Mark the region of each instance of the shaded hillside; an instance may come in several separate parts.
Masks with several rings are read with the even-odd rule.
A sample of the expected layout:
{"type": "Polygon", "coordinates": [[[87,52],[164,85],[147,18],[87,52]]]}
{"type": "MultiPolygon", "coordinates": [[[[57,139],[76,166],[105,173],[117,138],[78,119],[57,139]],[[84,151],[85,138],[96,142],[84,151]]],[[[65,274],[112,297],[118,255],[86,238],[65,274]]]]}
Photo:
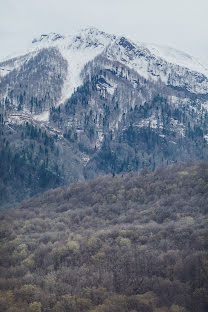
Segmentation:
{"type": "Polygon", "coordinates": [[[49,189],[74,182],[78,180],[83,180],[82,170],[82,166],[75,152],[68,143],[58,137],[58,133],[52,133],[45,127],[41,127],[34,122],[28,122],[27,119],[21,123],[13,124],[0,124],[0,208],[6,208],[18,205],[22,200],[43,192],[49,189]]]}
{"type": "Polygon", "coordinates": [[[25,201],[18,209],[1,212],[0,289],[0,304],[2,311],[52,311],[131,312],[135,311],[148,312],[206,312],[208,307],[207,291],[208,287],[207,221],[208,203],[208,163],[198,164],[175,165],[164,169],[157,169],[154,173],[144,170],[139,173],[100,177],[88,182],[74,184],[69,187],[59,188],[45,193],[41,196],[25,201]]]}

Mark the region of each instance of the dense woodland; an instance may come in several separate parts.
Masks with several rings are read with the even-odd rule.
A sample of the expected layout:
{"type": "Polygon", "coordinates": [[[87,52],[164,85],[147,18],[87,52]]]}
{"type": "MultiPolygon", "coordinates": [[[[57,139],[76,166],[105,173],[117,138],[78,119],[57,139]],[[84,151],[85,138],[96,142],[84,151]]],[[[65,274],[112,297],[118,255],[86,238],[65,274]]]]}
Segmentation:
{"type": "Polygon", "coordinates": [[[111,312],[204,312],[208,310],[208,242],[207,238],[208,206],[208,163],[189,164],[179,164],[154,171],[143,170],[139,173],[130,173],[100,177],[96,179],[49,191],[40,196],[24,202],[19,208],[0,212],[0,311],[5,312],[111,312]]]}
{"type": "Polygon", "coordinates": [[[50,133],[46,127],[40,127],[30,122],[26,121],[21,124],[5,125],[0,123],[0,209],[7,208],[17,205],[26,198],[30,197],[47,190],[53,188],[79,180],[83,180],[81,172],[82,167],[69,146],[65,146],[63,140],[57,140],[58,135],[54,133],[50,133]]]}

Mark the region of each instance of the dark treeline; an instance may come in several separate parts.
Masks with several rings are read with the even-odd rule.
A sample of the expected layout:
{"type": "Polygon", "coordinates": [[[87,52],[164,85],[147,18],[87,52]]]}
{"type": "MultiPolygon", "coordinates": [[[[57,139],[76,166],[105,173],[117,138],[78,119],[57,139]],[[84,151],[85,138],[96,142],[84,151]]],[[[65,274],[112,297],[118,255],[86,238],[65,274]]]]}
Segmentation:
{"type": "Polygon", "coordinates": [[[100,177],[93,180],[49,191],[38,197],[27,200],[17,209],[1,212],[0,245],[0,311],[8,312],[44,312],[48,311],[57,312],[131,312],[205,312],[208,308],[208,256],[207,251],[208,163],[192,164],[180,164],[151,172],[145,169],[139,173],[131,173],[120,175],[100,177]]]}
{"type": "Polygon", "coordinates": [[[62,182],[63,177],[60,178],[60,169],[57,160],[59,153],[58,147],[55,143],[55,138],[50,135],[44,130],[35,126],[27,122],[24,124],[11,127],[5,126],[0,129],[0,207],[12,206],[12,204],[21,202],[23,199],[36,194],[43,190],[58,186],[62,182]],[[51,155],[54,155],[52,160],[51,155]]]}
{"type": "Polygon", "coordinates": [[[26,121],[15,124],[0,124],[0,209],[13,207],[16,206],[25,199],[44,192],[49,189],[68,184],[78,180],[82,180],[82,167],[75,157],[70,146],[64,143],[65,141],[63,137],[47,129],[47,127],[41,127],[37,124],[26,121]]]}

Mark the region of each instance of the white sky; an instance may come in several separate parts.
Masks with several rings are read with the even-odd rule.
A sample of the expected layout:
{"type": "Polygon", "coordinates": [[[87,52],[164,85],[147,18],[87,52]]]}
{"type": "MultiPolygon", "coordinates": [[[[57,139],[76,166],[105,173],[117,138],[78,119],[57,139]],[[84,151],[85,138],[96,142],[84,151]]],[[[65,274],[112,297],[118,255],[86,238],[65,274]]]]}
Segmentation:
{"type": "Polygon", "coordinates": [[[55,32],[63,34],[71,33],[71,31],[89,26],[94,26],[109,33],[120,34],[124,34],[131,38],[140,41],[172,46],[198,57],[208,63],[208,0],[0,0],[0,57],[3,57],[19,50],[23,50],[29,45],[33,38],[38,36],[43,33],[55,32]]]}

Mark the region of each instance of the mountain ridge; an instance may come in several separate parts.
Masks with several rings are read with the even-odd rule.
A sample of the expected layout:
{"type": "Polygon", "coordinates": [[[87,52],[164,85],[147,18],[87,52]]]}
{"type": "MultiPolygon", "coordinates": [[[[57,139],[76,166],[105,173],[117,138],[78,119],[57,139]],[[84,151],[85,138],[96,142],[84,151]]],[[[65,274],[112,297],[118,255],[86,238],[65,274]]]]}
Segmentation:
{"type": "MultiPolygon", "coordinates": [[[[140,43],[133,43],[133,41],[121,36],[110,35],[95,28],[87,28],[79,32],[76,32],[72,35],[64,36],[55,33],[51,33],[48,35],[41,35],[39,40],[37,39],[33,40],[33,47],[26,54],[30,53],[34,54],[38,53],[40,49],[52,47],[56,47],[67,61],[68,63],[69,72],[73,71],[71,76],[76,76],[73,81],[68,80],[67,87],[71,84],[70,92],[63,96],[62,101],[71,96],[73,90],[82,84],[79,78],[80,73],[86,63],[90,61],[99,54],[105,53],[114,59],[119,58],[119,61],[125,63],[145,78],[156,79],[158,75],[167,85],[169,77],[162,77],[165,73],[160,73],[155,69],[155,65],[148,69],[145,60],[141,63],[137,64],[137,57],[135,62],[131,63],[131,58],[135,58],[131,50],[137,51],[135,53],[140,57],[145,57],[149,60],[153,60],[156,58],[156,65],[162,68],[164,60],[168,64],[176,65],[180,68],[184,68],[201,73],[200,78],[196,74],[195,84],[199,78],[203,80],[203,76],[208,77],[208,70],[189,55],[171,48],[165,48],[171,51],[175,51],[171,54],[179,55],[181,53],[185,58],[193,61],[193,64],[185,62],[187,66],[180,66],[183,62],[179,61],[177,65],[177,58],[174,58],[174,62],[172,63],[165,57],[165,53],[161,53],[162,49],[157,49],[159,46],[140,43]],[[119,54],[120,48],[124,48],[120,56],[119,54]],[[79,52],[76,56],[77,49],[79,52]]],[[[208,83],[203,83],[206,85],[199,89],[190,88],[192,92],[207,94],[208,92],[208,83]]]]}
{"type": "Polygon", "coordinates": [[[81,31],[74,32],[74,35],[63,35],[55,33],[44,34],[37,38],[33,39],[32,43],[36,43],[41,42],[44,40],[49,43],[51,41],[55,41],[59,39],[65,39],[79,36],[80,33],[85,32],[83,33],[90,32],[91,34],[95,33],[99,33],[107,37],[109,37],[113,40],[121,38],[126,38],[131,44],[135,44],[138,46],[145,47],[156,56],[159,56],[164,59],[169,56],[170,60],[172,55],[172,60],[175,64],[183,66],[194,70],[194,66],[192,67],[188,60],[190,61],[193,60],[195,64],[195,70],[205,74],[207,77],[208,71],[207,65],[203,64],[199,59],[192,56],[186,52],[184,52],[181,50],[168,46],[151,43],[143,42],[136,40],[130,39],[130,37],[125,35],[116,35],[118,36],[108,34],[102,31],[101,31],[94,27],[88,27],[80,30],[81,31]],[[177,58],[181,57],[181,61],[179,59],[177,64],[177,58]],[[184,61],[184,66],[183,63],[183,59],[184,61]]]}
{"type": "MultiPolygon", "coordinates": [[[[35,185],[36,192],[61,185],[109,173],[113,174],[128,171],[137,171],[147,167],[153,169],[180,161],[199,161],[208,159],[208,129],[207,125],[208,115],[208,78],[203,74],[169,62],[153,53],[144,45],[138,45],[122,36],[110,35],[93,28],[89,28],[68,37],[53,33],[41,36],[41,41],[36,40],[32,51],[18,57],[0,63],[0,67],[10,69],[0,76],[1,151],[2,159],[8,163],[11,178],[3,165],[0,169],[3,178],[0,192],[4,200],[10,186],[15,190],[15,178],[21,186],[21,179],[32,183],[27,172],[31,170],[36,182],[41,181],[42,189],[35,185]],[[34,164],[42,164],[35,175],[34,164]],[[44,174],[40,174],[42,167],[44,174]]],[[[24,197],[33,194],[32,185],[24,193],[24,197]]],[[[190,58],[182,54],[183,61],[190,58]]]]}

